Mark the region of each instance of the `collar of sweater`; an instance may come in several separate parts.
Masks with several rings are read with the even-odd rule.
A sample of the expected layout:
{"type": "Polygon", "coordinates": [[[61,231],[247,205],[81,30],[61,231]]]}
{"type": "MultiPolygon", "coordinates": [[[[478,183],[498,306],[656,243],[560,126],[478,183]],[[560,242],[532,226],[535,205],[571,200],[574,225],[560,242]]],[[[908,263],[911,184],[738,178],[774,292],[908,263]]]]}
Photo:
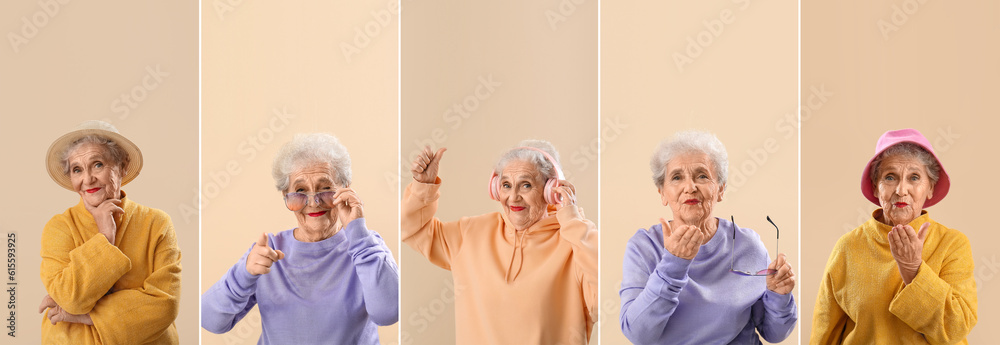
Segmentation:
{"type": "MultiPolygon", "coordinates": [[[[878,219],[883,218],[883,209],[879,208],[872,212],[872,216],[865,225],[864,227],[865,234],[875,239],[875,242],[888,246],[888,233],[893,227],[878,220],[878,219]]],[[[932,222],[928,212],[925,210],[921,210],[921,215],[909,222],[908,225],[912,227],[915,231],[918,231],[923,223],[932,222]]]]}

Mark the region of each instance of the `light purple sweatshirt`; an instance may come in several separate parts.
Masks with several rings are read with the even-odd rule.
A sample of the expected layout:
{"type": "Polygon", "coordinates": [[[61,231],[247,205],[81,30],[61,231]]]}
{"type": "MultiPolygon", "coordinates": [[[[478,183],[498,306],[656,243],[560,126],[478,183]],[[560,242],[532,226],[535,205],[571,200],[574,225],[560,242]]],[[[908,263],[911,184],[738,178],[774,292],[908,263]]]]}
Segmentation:
{"type": "Polygon", "coordinates": [[[232,329],[255,305],[259,305],[263,331],[257,344],[379,344],[377,326],[390,325],[398,321],[398,293],[399,271],[388,248],[377,233],[366,228],[364,219],[360,218],[353,221],[335,235],[322,241],[309,243],[295,240],[291,229],[269,237],[269,247],[284,252],[285,257],[272,265],[270,273],[254,276],[246,271],[246,254],[215,284],[202,297],[202,327],[213,333],[223,333],[232,329]]]}
{"type": "MultiPolygon", "coordinates": [[[[685,260],[675,256],[664,248],[661,224],[639,230],[628,242],[623,265],[623,278],[620,293],[621,302],[620,325],[625,336],[635,344],[761,344],[758,333],[769,342],[780,342],[789,336],[797,320],[797,309],[792,294],[783,295],[767,290],[765,277],[748,277],[729,273],[735,228],[731,221],[720,219],[717,232],[710,241],[702,246],[693,260],[685,260]]],[[[755,271],[766,268],[770,261],[766,249],[753,229],[740,228],[736,237],[735,268],[747,271],[755,271]]]]}

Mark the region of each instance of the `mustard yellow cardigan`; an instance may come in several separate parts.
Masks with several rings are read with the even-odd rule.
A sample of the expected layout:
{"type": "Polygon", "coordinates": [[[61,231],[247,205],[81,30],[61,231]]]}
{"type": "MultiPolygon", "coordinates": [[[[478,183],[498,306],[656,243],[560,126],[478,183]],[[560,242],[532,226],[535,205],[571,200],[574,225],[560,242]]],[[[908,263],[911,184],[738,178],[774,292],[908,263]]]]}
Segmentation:
{"type": "Polygon", "coordinates": [[[174,321],[178,313],[180,290],[181,256],[170,217],[163,211],[139,205],[125,197],[123,192],[122,207],[125,212],[119,221],[116,237],[117,246],[112,245],[98,230],[94,218],[86,209],[82,201],[62,214],[56,215],[46,224],[42,236],[41,257],[41,279],[49,295],[66,311],[73,314],[89,314],[95,325],[61,322],[52,326],[46,315],[42,316],[42,344],[178,344],[178,336],[174,321]]]}
{"type": "Polygon", "coordinates": [[[908,225],[919,231],[923,223],[931,223],[922,251],[923,262],[909,285],[903,283],[887,240],[887,234],[891,227],[876,220],[883,211],[879,208],[867,222],[840,238],[830,256],[822,280],[814,312],[810,344],[968,344],[966,337],[977,322],[977,296],[973,273],[974,263],[969,240],[964,234],[933,221],[925,211],[908,225]]]}

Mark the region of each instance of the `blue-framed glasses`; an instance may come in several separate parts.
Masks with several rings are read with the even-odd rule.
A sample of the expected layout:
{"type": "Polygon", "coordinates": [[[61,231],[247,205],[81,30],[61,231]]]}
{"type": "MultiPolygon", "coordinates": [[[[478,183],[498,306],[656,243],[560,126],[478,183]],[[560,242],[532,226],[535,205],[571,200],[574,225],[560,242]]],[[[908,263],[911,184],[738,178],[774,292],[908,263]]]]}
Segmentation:
{"type": "MultiPolygon", "coordinates": [[[[774,274],[778,271],[776,270],[767,268],[756,271],[747,271],[739,270],[734,268],[734,262],[736,242],[736,234],[739,228],[736,224],[733,216],[730,217],[734,225],[733,244],[733,249],[731,253],[731,263],[730,272],[738,275],[747,276],[766,276],[774,274]]],[[[776,256],[778,252],[778,239],[781,237],[777,227],[768,215],[766,220],[771,223],[776,229],[776,256]]]]}

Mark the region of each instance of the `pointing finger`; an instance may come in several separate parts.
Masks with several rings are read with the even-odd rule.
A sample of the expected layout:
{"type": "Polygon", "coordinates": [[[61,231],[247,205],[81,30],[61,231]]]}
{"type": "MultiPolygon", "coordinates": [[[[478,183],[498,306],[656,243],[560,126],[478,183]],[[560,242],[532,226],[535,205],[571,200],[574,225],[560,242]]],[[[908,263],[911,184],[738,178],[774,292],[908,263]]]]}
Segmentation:
{"type": "Polygon", "coordinates": [[[259,246],[267,247],[268,245],[268,238],[266,234],[267,233],[261,233],[261,234],[257,241],[256,245],[259,246]]]}

